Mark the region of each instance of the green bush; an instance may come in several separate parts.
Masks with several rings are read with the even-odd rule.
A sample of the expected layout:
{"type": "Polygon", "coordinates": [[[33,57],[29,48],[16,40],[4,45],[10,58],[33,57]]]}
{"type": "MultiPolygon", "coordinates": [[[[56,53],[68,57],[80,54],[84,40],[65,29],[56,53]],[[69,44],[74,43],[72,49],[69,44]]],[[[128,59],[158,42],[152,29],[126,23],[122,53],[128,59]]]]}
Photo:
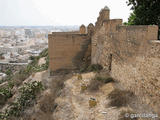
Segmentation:
{"type": "Polygon", "coordinates": [[[3,105],[6,101],[7,99],[12,97],[13,95],[11,89],[12,91],[13,85],[12,83],[8,83],[8,86],[6,87],[0,88],[0,105],[3,105]]]}
{"type": "Polygon", "coordinates": [[[114,79],[113,78],[109,76],[107,77],[96,76],[96,78],[95,79],[100,82],[104,84],[111,83],[109,82],[114,82],[114,79]]]}
{"type": "Polygon", "coordinates": [[[15,102],[11,103],[9,107],[8,107],[3,114],[1,111],[0,115],[0,119],[4,120],[8,118],[13,116],[17,117],[21,115],[20,114],[28,107],[26,106],[29,106],[33,104],[33,100],[35,100],[37,94],[42,90],[43,90],[43,86],[41,82],[33,81],[35,82],[29,83],[25,83],[24,86],[19,89],[20,97],[18,98],[17,99],[15,102]]]}
{"type": "Polygon", "coordinates": [[[92,64],[94,65],[90,65],[87,69],[89,71],[99,71],[103,69],[103,67],[101,65],[97,64],[92,64]]]}
{"type": "Polygon", "coordinates": [[[48,55],[48,49],[46,49],[42,51],[39,56],[42,57],[47,57],[48,55]]]}
{"type": "Polygon", "coordinates": [[[34,56],[30,56],[29,59],[30,60],[34,60],[35,57],[34,56]]]}
{"type": "Polygon", "coordinates": [[[38,72],[42,71],[47,70],[49,66],[49,62],[48,49],[46,49],[42,51],[39,56],[33,57],[31,57],[32,61],[27,67],[26,70],[27,73],[38,72]],[[40,66],[38,64],[39,59],[43,57],[46,57],[45,61],[46,59],[46,63],[40,66]]]}
{"type": "Polygon", "coordinates": [[[81,67],[80,72],[98,72],[104,68],[100,65],[98,64],[94,64],[87,66],[85,65],[81,67]]]}
{"type": "Polygon", "coordinates": [[[11,69],[9,69],[4,73],[9,76],[13,74],[12,73],[11,69]]]}

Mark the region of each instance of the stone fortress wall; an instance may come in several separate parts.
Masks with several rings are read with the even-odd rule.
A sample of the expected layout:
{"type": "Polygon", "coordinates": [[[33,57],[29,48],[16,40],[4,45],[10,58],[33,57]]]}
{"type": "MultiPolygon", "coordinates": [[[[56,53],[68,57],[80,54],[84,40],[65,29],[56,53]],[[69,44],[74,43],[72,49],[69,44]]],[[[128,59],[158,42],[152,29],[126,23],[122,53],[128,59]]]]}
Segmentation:
{"type": "MultiPolygon", "coordinates": [[[[82,25],[79,32],[54,32],[48,36],[49,42],[49,61],[50,59],[49,68],[51,72],[52,72],[63,69],[75,69],[80,67],[80,66],[83,61],[83,59],[88,50],[88,46],[91,45],[91,37],[87,34],[86,33],[86,27],[83,25],[82,25]]],[[[91,56],[91,51],[90,54],[89,56],[91,56]]]]}
{"type": "MultiPolygon", "coordinates": [[[[158,26],[126,26],[122,25],[122,20],[116,19],[111,20],[107,17],[104,21],[98,22],[102,27],[98,27],[91,39],[92,43],[92,51],[91,56],[92,64],[101,64],[106,70],[110,71],[112,77],[119,81],[125,89],[132,91],[141,98],[142,102],[150,106],[152,109],[160,114],[160,93],[159,95],[160,86],[160,41],[157,40],[158,32],[158,26]]],[[[101,18],[101,12],[99,18],[101,18]]],[[[108,14],[108,12],[105,13],[108,14]]]]}
{"type": "Polygon", "coordinates": [[[84,57],[84,56],[87,51],[87,45],[91,47],[90,53],[91,55],[91,64],[101,64],[105,69],[111,73],[112,77],[119,81],[123,86],[124,88],[134,92],[138,96],[140,96],[143,102],[148,105],[156,112],[160,114],[160,93],[159,95],[160,86],[160,41],[157,40],[158,36],[158,26],[124,26],[121,19],[110,19],[110,11],[108,7],[106,7],[100,11],[99,16],[95,25],[91,24],[87,27],[87,33],[84,25],[80,27],[80,33],[52,33],[49,37],[49,48],[50,66],[50,70],[67,69],[75,68],[77,63],[81,63],[80,59],[84,57]],[[80,57],[77,57],[79,53],[81,53],[80,57]]]}

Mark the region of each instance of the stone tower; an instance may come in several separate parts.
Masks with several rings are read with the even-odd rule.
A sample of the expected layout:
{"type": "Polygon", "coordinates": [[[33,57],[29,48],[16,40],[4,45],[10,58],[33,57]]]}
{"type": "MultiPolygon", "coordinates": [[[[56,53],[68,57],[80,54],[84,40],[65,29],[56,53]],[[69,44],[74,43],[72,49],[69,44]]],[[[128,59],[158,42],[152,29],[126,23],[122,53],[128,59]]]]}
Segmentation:
{"type": "Polygon", "coordinates": [[[93,29],[95,29],[93,24],[91,23],[90,23],[87,28],[87,32],[89,36],[92,36],[93,35],[95,30],[93,29]]]}
{"type": "Polygon", "coordinates": [[[110,9],[106,6],[102,9],[101,10],[99,13],[99,17],[97,18],[97,22],[95,24],[96,29],[98,29],[101,25],[102,27],[103,22],[110,19],[110,9]]]}
{"type": "Polygon", "coordinates": [[[86,29],[85,25],[82,24],[80,27],[80,31],[79,29],[80,34],[86,34],[86,29]]]}
{"type": "Polygon", "coordinates": [[[104,20],[109,20],[110,18],[110,9],[106,6],[100,11],[100,15],[103,19],[104,20]]]}

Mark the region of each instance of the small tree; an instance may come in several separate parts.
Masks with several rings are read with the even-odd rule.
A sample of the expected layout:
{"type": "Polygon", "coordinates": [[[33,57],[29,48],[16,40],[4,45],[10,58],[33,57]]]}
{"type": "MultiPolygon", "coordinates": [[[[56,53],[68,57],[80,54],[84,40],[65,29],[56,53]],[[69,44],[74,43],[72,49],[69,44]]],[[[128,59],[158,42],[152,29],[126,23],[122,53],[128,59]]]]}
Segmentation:
{"type": "MultiPolygon", "coordinates": [[[[160,28],[160,1],[158,0],[128,0],[127,4],[129,5],[127,6],[131,6],[131,10],[133,10],[133,14],[132,12],[128,20],[128,25],[158,25],[159,27],[160,28]]],[[[159,34],[160,32],[160,31],[159,29],[159,34]]]]}

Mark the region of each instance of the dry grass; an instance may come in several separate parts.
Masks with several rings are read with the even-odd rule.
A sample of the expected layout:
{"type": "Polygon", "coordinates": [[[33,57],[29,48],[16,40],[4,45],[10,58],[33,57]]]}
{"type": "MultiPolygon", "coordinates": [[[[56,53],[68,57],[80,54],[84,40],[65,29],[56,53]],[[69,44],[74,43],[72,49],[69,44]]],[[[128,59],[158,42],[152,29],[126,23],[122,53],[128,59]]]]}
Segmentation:
{"type": "Polygon", "coordinates": [[[45,95],[46,96],[43,96],[41,100],[39,102],[40,110],[44,112],[44,113],[49,115],[49,114],[51,115],[54,111],[56,109],[57,105],[55,102],[55,99],[60,96],[61,93],[63,88],[64,88],[64,82],[67,78],[68,80],[67,75],[61,75],[63,76],[59,76],[57,77],[52,79],[50,83],[49,90],[50,88],[50,93],[45,95]]]}
{"type": "Polygon", "coordinates": [[[108,97],[110,100],[109,106],[110,105],[111,106],[120,107],[127,106],[135,95],[134,96],[133,92],[123,90],[115,89],[115,90],[111,92],[108,96],[108,97]]]}
{"type": "Polygon", "coordinates": [[[40,110],[44,112],[45,113],[53,113],[57,106],[57,104],[55,102],[55,97],[56,99],[55,95],[54,95],[50,93],[51,94],[48,94],[44,96],[43,97],[39,102],[40,110]]]}
{"type": "Polygon", "coordinates": [[[12,80],[16,86],[17,86],[21,85],[23,81],[29,77],[29,74],[21,73],[16,73],[12,78],[12,80]]]}
{"type": "Polygon", "coordinates": [[[40,101],[39,104],[41,111],[45,112],[46,113],[53,113],[57,106],[56,102],[55,104],[55,99],[60,95],[62,88],[63,90],[64,85],[64,81],[62,80],[54,80],[50,83],[53,83],[50,85],[52,85],[51,89],[51,93],[48,94],[44,96],[43,97],[40,101]]]}
{"type": "Polygon", "coordinates": [[[98,88],[105,84],[112,82],[114,82],[114,80],[111,76],[110,78],[110,75],[106,74],[105,76],[103,75],[97,74],[99,75],[94,76],[96,77],[92,79],[90,83],[87,87],[89,91],[96,91],[100,89],[98,88]]]}

